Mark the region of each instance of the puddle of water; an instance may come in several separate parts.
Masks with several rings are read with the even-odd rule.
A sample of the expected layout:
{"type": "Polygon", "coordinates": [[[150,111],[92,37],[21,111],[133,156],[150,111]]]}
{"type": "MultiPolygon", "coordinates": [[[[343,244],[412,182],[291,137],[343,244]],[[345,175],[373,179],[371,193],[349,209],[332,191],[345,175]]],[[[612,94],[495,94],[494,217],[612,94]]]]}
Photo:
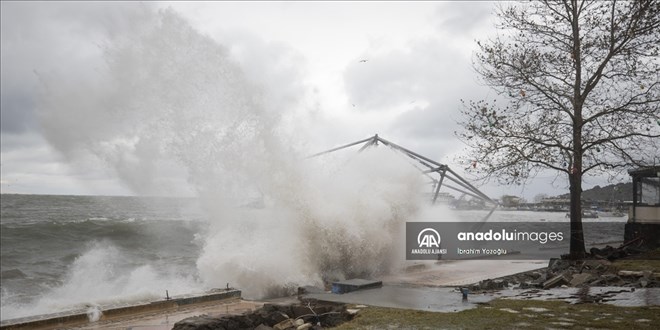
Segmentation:
{"type": "Polygon", "coordinates": [[[451,312],[460,311],[476,307],[479,303],[485,303],[502,296],[500,293],[478,294],[469,294],[467,300],[463,300],[462,293],[451,287],[415,287],[391,285],[386,285],[380,288],[377,288],[355,291],[343,294],[322,293],[305,295],[306,298],[345,303],[356,304],[360,304],[383,307],[411,309],[442,312],[451,312]]]}
{"type": "Polygon", "coordinates": [[[604,303],[619,306],[627,306],[631,307],[642,306],[660,306],[660,288],[641,288],[619,287],[585,287],[583,288],[557,288],[546,290],[514,290],[518,292],[509,298],[518,299],[549,300],[564,300],[573,304],[582,303],[604,303]]]}
{"type": "MultiPolygon", "coordinates": [[[[356,291],[344,294],[321,293],[304,295],[306,298],[345,303],[370,305],[374,306],[411,309],[442,312],[456,312],[476,307],[479,303],[486,303],[497,298],[543,300],[563,300],[572,304],[593,302],[604,303],[620,306],[660,306],[660,288],[641,288],[636,289],[625,287],[560,288],[545,290],[523,290],[515,289],[479,294],[469,294],[467,302],[463,300],[461,292],[451,287],[415,287],[391,285],[386,285],[382,287],[356,291]]],[[[538,313],[543,311],[528,309],[538,313]]]]}

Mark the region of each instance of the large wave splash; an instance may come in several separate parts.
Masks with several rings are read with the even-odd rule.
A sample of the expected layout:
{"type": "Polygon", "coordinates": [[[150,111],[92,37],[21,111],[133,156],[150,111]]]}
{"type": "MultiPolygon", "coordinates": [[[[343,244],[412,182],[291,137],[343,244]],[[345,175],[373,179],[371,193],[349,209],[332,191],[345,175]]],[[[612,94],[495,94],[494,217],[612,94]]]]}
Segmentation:
{"type": "Polygon", "coordinates": [[[132,259],[130,255],[109,241],[98,241],[87,246],[87,251],[75,259],[59,285],[40,284],[43,288],[43,294],[35,301],[31,303],[11,303],[11,296],[6,296],[3,291],[2,320],[41,314],[46,314],[75,309],[86,309],[93,306],[106,306],[124,304],[128,301],[134,302],[138,301],[149,302],[155,300],[162,299],[166,294],[165,290],[178,293],[194,292],[199,291],[198,282],[193,274],[186,274],[183,270],[176,271],[172,269],[168,271],[149,264],[141,264],[132,259]]]}
{"type": "MultiPolygon", "coordinates": [[[[209,231],[200,235],[205,240],[196,267],[202,286],[208,288],[229,285],[242,289],[246,297],[262,297],[272,293],[273,288],[311,284],[320,285],[325,280],[380,274],[388,271],[404,258],[401,246],[403,223],[417,212],[422,184],[420,174],[400,155],[383,146],[345,157],[333,156],[306,159],[293,141],[305,139],[290,133],[302,131],[292,127],[291,110],[302,105],[292,94],[306,92],[295,81],[300,80],[298,67],[284,54],[274,52],[272,63],[283,87],[279,90],[266,90],[278,84],[263,83],[254,75],[249,75],[233,57],[231,49],[200,33],[173,10],[153,12],[147,10],[130,23],[129,33],[111,35],[88,73],[75,77],[43,77],[46,86],[39,117],[49,142],[77,166],[89,166],[91,159],[99,160],[136,194],[148,195],[192,191],[198,196],[210,222],[209,231]],[[254,208],[254,200],[263,202],[263,208],[254,208]]],[[[75,264],[70,283],[78,277],[75,264]]],[[[139,267],[138,275],[149,271],[139,267]]],[[[261,78],[272,76],[264,71],[261,78]]],[[[80,300],[101,299],[95,296],[80,300]]],[[[102,258],[89,257],[100,263],[102,258]]]]}
{"type": "Polygon", "coordinates": [[[386,148],[367,150],[344,158],[307,160],[306,166],[289,178],[283,178],[288,183],[268,192],[265,205],[262,210],[234,209],[230,224],[217,221],[208,236],[203,252],[197,263],[201,278],[207,283],[216,286],[225,285],[225,281],[242,289],[245,296],[254,298],[275,295],[300,285],[323,285],[329,281],[355,277],[370,277],[380,275],[402,265],[405,260],[403,238],[405,221],[417,212],[422,182],[419,172],[399,155],[386,148]]]}

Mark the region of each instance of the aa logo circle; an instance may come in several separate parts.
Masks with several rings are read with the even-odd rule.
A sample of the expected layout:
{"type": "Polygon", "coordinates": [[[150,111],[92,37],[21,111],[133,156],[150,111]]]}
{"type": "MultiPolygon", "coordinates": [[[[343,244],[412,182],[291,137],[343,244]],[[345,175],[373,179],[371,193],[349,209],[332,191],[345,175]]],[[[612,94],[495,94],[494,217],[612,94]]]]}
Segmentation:
{"type": "Polygon", "coordinates": [[[431,247],[439,248],[440,246],[441,238],[439,233],[435,229],[431,228],[425,228],[419,232],[417,239],[418,246],[421,247],[433,248],[431,247]]]}

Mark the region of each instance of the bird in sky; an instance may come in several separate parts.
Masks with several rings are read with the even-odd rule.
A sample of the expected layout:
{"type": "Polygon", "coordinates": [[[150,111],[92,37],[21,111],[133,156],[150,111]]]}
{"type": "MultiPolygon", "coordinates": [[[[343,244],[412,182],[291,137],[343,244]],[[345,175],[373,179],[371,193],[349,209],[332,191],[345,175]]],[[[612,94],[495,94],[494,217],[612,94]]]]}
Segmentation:
{"type": "Polygon", "coordinates": [[[359,61],[361,63],[365,63],[369,60],[367,59],[363,59],[359,61]]]}

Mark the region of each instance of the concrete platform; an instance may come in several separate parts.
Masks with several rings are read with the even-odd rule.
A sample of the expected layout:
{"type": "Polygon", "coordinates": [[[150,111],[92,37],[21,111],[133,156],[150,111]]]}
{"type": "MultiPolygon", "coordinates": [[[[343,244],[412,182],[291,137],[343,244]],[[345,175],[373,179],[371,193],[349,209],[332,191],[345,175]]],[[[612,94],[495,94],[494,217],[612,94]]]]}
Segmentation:
{"type": "Polygon", "coordinates": [[[332,293],[341,294],[364,289],[380,287],[382,286],[382,281],[369,280],[363,279],[351,279],[349,280],[341,281],[332,283],[332,293]]]}
{"type": "MultiPolygon", "coordinates": [[[[233,289],[212,291],[202,294],[194,294],[178,296],[165,300],[124,305],[102,306],[101,311],[102,315],[98,321],[91,322],[86,309],[80,309],[59,313],[7,320],[0,323],[0,330],[21,329],[70,329],[74,328],[91,329],[104,329],[104,325],[118,320],[129,319],[142,319],[149,315],[156,314],[161,316],[165,315],[165,319],[168,320],[167,314],[177,315],[188,310],[195,310],[206,305],[216,306],[226,302],[240,302],[241,291],[233,289]]],[[[114,325],[108,328],[118,329],[122,327],[114,325]]],[[[227,310],[229,306],[225,304],[227,310]]]]}
{"type": "Polygon", "coordinates": [[[383,283],[391,285],[405,285],[435,287],[450,286],[452,287],[476,283],[482,280],[497,278],[546,267],[549,260],[461,260],[459,261],[448,261],[430,262],[419,264],[420,267],[412,267],[413,271],[389,275],[383,278],[383,283]]]}

